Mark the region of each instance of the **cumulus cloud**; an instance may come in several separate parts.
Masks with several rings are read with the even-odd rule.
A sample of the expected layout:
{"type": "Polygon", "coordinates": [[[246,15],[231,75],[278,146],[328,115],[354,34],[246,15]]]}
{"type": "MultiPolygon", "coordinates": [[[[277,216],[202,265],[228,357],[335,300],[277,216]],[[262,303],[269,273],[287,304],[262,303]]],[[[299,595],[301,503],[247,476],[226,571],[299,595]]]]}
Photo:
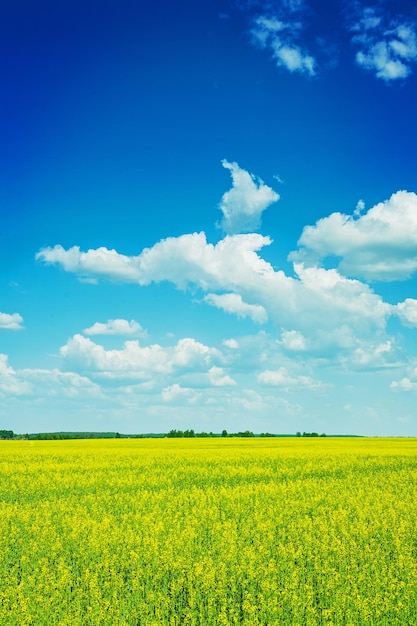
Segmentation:
{"type": "Polygon", "coordinates": [[[302,264],[295,264],[294,268],[300,280],[297,286],[297,310],[300,316],[311,316],[318,328],[324,328],[328,330],[345,325],[350,325],[358,331],[363,326],[368,332],[370,325],[377,329],[384,329],[388,318],[392,312],[391,306],[387,303],[367,285],[358,280],[346,278],[334,269],[327,270],[323,268],[313,267],[306,267],[302,264]],[[323,319],[324,311],[326,317],[323,319]]]}
{"type": "Polygon", "coordinates": [[[189,402],[195,401],[195,400],[199,395],[195,390],[188,388],[183,387],[177,383],[171,385],[164,388],[161,393],[162,400],[167,403],[172,403],[174,400],[176,403],[180,403],[185,400],[189,402]]]}
{"type": "Polygon", "coordinates": [[[356,58],[356,63],[365,69],[374,73],[376,77],[388,82],[405,78],[411,73],[413,64],[417,62],[417,24],[409,20],[404,20],[399,17],[392,18],[375,7],[361,7],[351,27],[354,34],[352,40],[357,49],[356,58]]]}
{"type": "Polygon", "coordinates": [[[134,335],[143,334],[143,330],[140,324],[134,320],[129,321],[122,319],[111,319],[104,323],[96,322],[91,327],[84,329],[83,333],[90,336],[99,335],[134,335]]]}
{"type": "Polygon", "coordinates": [[[205,289],[223,284],[224,280],[232,286],[238,275],[250,272],[255,275],[268,270],[269,265],[256,255],[256,251],[271,243],[271,239],[255,233],[227,236],[215,245],[208,243],[204,232],[202,232],[167,238],[157,243],[151,248],[146,248],[137,256],[130,257],[119,255],[116,251],[99,248],[100,254],[95,249],[82,253],[77,245],[67,250],[59,245],[42,249],[37,255],[37,259],[49,264],[59,264],[65,270],[83,276],[98,277],[146,285],[152,282],[170,281],[183,289],[190,284],[195,284],[205,289]]]}
{"type": "Polygon", "coordinates": [[[95,398],[101,394],[100,387],[86,377],[73,372],[62,372],[56,368],[50,370],[46,369],[35,369],[25,368],[20,370],[16,370],[8,364],[8,356],[4,354],[0,354],[0,396],[19,396],[42,395],[42,397],[49,396],[59,396],[69,398],[94,396],[95,398]]]}
{"type": "Polygon", "coordinates": [[[387,200],[376,205],[363,214],[352,216],[336,212],[325,218],[321,219],[313,226],[306,226],[298,242],[300,249],[290,254],[289,259],[313,265],[328,257],[339,258],[338,269],[344,274],[371,280],[391,281],[409,279],[417,269],[417,196],[414,192],[398,191],[387,200]]]}
{"type": "Polygon", "coordinates": [[[30,387],[28,383],[20,378],[15,370],[8,364],[8,356],[5,354],[0,354],[0,395],[24,395],[30,391],[30,387]]]}
{"type": "Polygon", "coordinates": [[[235,339],[231,338],[223,341],[223,345],[227,348],[232,349],[230,350],[235,350],[239,349],[239,343],[235,339]]]}
{"type": "Polygon", "coordinates": [[[417,391],[417,371],[416,358],[409,359],[409,360],[404,369],[404,376],[398,380],[393,381],[390,386],[391,390],[399,392],[406,392],[417,391]]]}
{"type": "Polygon", "coordinates": [[[139,260],[136,281],[143,285],[153,282],[170,281],[180,289],[191,285],[209,293],[220,292],[220,296],[230,293],[237,294],[241,299],[233,297],[232,303],[221,297],[215,302],[241,313],[248,300],[254,308],[245,309],[259,320],[265,310],[268,318],[276,324],[285,327],[291,324],[295,330],[338,327],[344,324],[352,324],[359,329],[369,329],[369,325],[382,329],[392,309],[369,286],[356,280],[346,278],[333,268],[329,270],[300,263],[294,265],[295,277],[288,276],[281,270],[276,270],[257,253],[263,246],[271,244],[271,240],[256,233],[227,236],[215,245],[208,243],[204,233],[194,234],[163,240],[146,250],[134,259],[139,260]]]}
{"type": "Polygon", "coordinates": [[[222,160],[222,165],[231,172],[232,180],[233,184],[231,189],[224,194],[219,205],[219,207],[223,214],[220,226],[227,234],[233,234],[245,232],[251,232],[258,229],[260,225],[262,213],[266,208],[279,199],[279,195],[270,187],[264,184],[262,180],[242,169],[235,162],[231,163],[226,160],[222,160]]]}
{"type": "Polygon", "coordinates": [[[219,295],[215,294],[208,294],[204,297],[204,301],[229,313],[231,313],[243,318],[248,317],[252,319],[255,323],[265,323],[269,317],[264,307],[260,305],[249,304],[243,301],[241,295],[234,293],[228,293],[219,295]]]}
{"type": "Polygon", "coordinates": [[[356,369],[354,370],[374,371],[379,369],[396,368],[401,364],[399,352],[393,340],[387,340],[381,343],[363,342],[345,356],[342,356],[340,360],[342,365],[345,365],[349,370],[356,369]]]}
{"type": "Polygon", "coordinates": [[[84,281],[93,279],[97,277],[105,277],[111,280],[123,280],[129,282],[137,282],[140,271],[136,257],[129,257],[118,253],[114,249],[110,250],[104,247],[96,249],[91,249],[86,252],[81,252],[79,246],[74,246],[66,250],[59,244],[52,247],[47,247],[40,250],[36,255],[36,259],[47,264],[60,265],[66,272],[73,272],[79,275],[84,281]]]}
{"type": "Polygon", "coordinates": [[[60,350],[60,354],[64,359],[67,367],[76,371],[95,373],[107,373],[116,377],[120,375],[136,378],[148,378],[158,374],[168,374],[177,369],[184,369],[192,367],[204,367],[209,365],[212,358],[217,356],[217,351],[191,338],[184,338],[178,341],[175,346],[165,348],[157,344],[142,347],[137,340],[131,340],[124,342],[123,348],[107,350],[102,346],[79,334],[75,334],[60,350]]]}
{"type": "Polygon", "coordinates": [[[25,369],[20,371],[19,375],[31,383],[31,391],[42,389],[43,395],[56,396],[60,396],[68,398],[75,398],[79,397],[84,398],[92,397],[96,398],[102,395],[102,391],[98,385],[87,377],[74,372],[63,372],[56,368],[50,370],[46,369],[25,369]]]}
{"type": "MultiPolygon", "coordinates": [[[[367,333],[370,329],[382,331],[392,311],[391,307],[365,283],[344,277],[336,270],[304,265],[300,263],[294,264],[295,276],[290,277],[280,270],[276,270],[256,252],[264,245],[269,245],[270,239],[256,234],[228,236],[215,245],[207,243],[204,234],[196,234],[162,241],[139,255],[142,260],[141,284],[156,281],[168,280],[181,289],[190,285],[209,292],[212,302],[238,314],[248,313],[259,322],[265,315],[279,327],[286,327],[310,336],[324,330],[328,332],[344,325],[352,327],[357,334],[367,333]],[[231,292],[237,295],[231,302],[224,299],[231,292]],[[215,292],[221,292],[218,299],[212,297],[215,292]],[[245,308],[247,302],[251,303],[250,307],[260,308],[245,308]]],[[[135,351],[136,346],[126,348],[126,352],[135,351]]]]}
{"type": "Polygon", "coordinates": [[[408,377],[404,377],[397,381],[393,381],[389,387],[394,391],[404,391],[406,392],[417,391],[417,380],[412,380],[408,377]]]}
{"type": "Polygon", "coordinates": [[[277,15],[261,15],[255,18],[251,32],[254,44],[271,51],[276,64],[292,73],[296,72],[313,76],[316,72],[316,60],[301,44],[302,34],[304,25],[301,19],[301,10],[304,3],[283,3],[277,15]]]}
{"type": "Polygon", "coordinates": [[[281,367],[276,370],[266,370],[257,375],[258,382],[264,385],[276,386],[286,390],[297,388],[306,388],[312,390],[316,390],[322,388],[323,384],[308,376],[301,375],[297,376],[291,376],[286,367],[281,367]]]}
{"type": "MultiPolygon", "coordinates": [[[[224,311],[257,323],[272,322],[282,333],[276,347],[285,354],[314,355],[318,358],[344,358],[359,367],[372,366],[372,359],[359,351],[362,342],[365,351],[369,351],[369,337],[373,336],[375,345],[383,345],[386,340],[386,324],[391,315],[395,315],[406,325],[415,326],[417,317],[415,301],[408,299],[397,305],[388,304],[364,280],[391,280],[410,277],[417,268],[417,194],[399,190],[388,200],[376,205],[366,212],[364,202],[360,200],[352,216],[336,212],[304,229],[299,241],[299,248],[288,257],[294,262],[292,277],[272,266],[262,255],[261,249],[272,244],[271,238],[255,233],[229,234],[215,244],[209,243],[204,232],[167,238],[133,256],[126,256],[104,248],[83,252],[76,246],[66,250],[59,245],[41,250],[36,257],[46,263],[58,264],[65,270],[89,280],[108,279],[147,285],[153,282],[169,281],[179,289],[200,289],[203,293],[202,300],[224,311]],[[336,261],[337,268],[321,267],[322,261],[336,261]]],[[[136,341],[127,341],[120,350],[108,350],[79,333],[60,349],[68,370],[93,372],[95,377],[147,379],[156,374],[165,375],[180,367],[212,367],[214,354],[211,348],[188,339],[168,348],[157,345],[143,346],[136,341]]],[[[142,333],[138,322],[116,319],[102,323],[98,322],[84,331],[87,336],[115,334],[132,336],[142,333]]],[[[228,350],[225,358],[229,363],[233,352],[242,346],[230,338],[223,344],[228,350]]],[[[392,353],[384,361],[393,362],[392,353]]]]}
{"type": "Polygon", "coordinates": [[[393,312],[398,315],[402,322],[406,326],[413,327],[417,327],[417,299],[407,298],[403,302],[399,303],[393,307],[393,312]]]}
{"type": "Polygon", "coordinates": [[[216,366],[212,366],[208,372],[208,375],[211,385],[215,386],[215,387],[232,386],[236,385],[236,381],[228,375],[224,373],[224,369],[216,366]]]}
{"type": "Polygon", "coordinates": [[[13,330],[20,330],[24,328],[22,324],[23,324],[23,320],[22,316],[18,313],[9,314],[0,312],[0,329],[13,330]]]}
{"type": "Polygon", "coordinates": [[[302,352],[306,350],[307,344],[306,338],[300,332],[293,330],[289,331],[283,331],[281,337],[281,342],[284,348],[289,351],[294,352],[302,352]]]}

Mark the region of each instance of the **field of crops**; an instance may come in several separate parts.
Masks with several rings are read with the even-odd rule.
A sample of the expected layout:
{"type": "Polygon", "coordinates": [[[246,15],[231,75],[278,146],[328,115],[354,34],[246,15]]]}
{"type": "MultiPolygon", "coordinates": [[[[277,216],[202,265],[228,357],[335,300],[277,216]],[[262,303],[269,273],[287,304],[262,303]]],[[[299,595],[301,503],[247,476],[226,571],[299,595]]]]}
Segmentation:
{"type": "Polygon", "coordinates": [[[417,614],[417,440],[304,438],[167,440],[0,441],[0,624],[6,626],[232,626],[332,626],[416,626],[417,614]]]}

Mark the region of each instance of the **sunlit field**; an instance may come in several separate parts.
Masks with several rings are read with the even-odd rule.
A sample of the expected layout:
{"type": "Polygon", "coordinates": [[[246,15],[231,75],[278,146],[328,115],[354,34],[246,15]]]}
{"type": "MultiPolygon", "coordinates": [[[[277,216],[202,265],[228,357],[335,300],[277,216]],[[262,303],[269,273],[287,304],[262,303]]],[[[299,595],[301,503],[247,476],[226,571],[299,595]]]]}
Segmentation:
{"type": "Polygon", "coordinates": [[[249,626],[300,626],[333,625],[416,626],[417,614],[417,440],[304,438],[220,439],[156,439],[57,441],[0,441],[0,624],[10,626],[137,626],[216,626],[242,624],[249,626]]]}

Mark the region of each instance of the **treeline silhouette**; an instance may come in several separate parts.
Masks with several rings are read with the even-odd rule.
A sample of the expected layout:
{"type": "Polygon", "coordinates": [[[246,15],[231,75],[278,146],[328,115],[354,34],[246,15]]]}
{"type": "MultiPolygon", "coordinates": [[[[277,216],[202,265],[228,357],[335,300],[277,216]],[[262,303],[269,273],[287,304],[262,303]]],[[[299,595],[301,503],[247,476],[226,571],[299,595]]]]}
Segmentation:
{"type": "MultiPolygon", "coordinates": [[[[52,432],[25,434],[15,434],[12,430],[0,429],[0,439],[56,440],[77,439],[103,439],[126,438],[197,438],[256,437],[327,437],[325,433],[320,434],[316,432],[298,432],[295,434],[272,434],[268,432],[263,432],[259,434],[255,434],[249,430],[234,432],[230,433],[224,429],[221,433],[207,432],[196,432],[192,429],[181,430],[177,429],[173,429],[166,433],[126,434],[122,434],[118,432],[52,432]]],[[[334,437],[354,437],[357,435],[330,435],[334,437]]]]}
{"type": "MultiPolygon", "coordinates": [[[[242,432],[234,433],[229,433],[224,429],[221,434],[217,434],[212,432],[204,432],[196,433],[193,429],[183,430],[185,431],[173,429],[167,433],[166,437],[171,438],[183,438],[206,437],[255,437],[255,434],[251,431],[247,430],[242,432]]],[[[275,436],[273,435],[267,435],[263,433],[261,436],[275,436]]]]}

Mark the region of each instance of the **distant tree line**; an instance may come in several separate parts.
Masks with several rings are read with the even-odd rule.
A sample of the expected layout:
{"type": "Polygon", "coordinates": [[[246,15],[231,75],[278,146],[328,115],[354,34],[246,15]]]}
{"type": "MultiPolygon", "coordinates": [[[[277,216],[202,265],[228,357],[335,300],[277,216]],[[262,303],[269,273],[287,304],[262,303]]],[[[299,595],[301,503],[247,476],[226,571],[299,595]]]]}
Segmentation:
{"type": "Polygon", "coordinates": [[[0,439],[13,439],[15,435],[14,436],[14,432],[11,430],[0,430],[0,439]]]}
{"type": "MultiPolygon", "coordinates": [[[[254,433],[248,430],[241,432],[233,433],[229,433],[225,430],[222,431],[221,435],[211,432],[208,433],[203,431],[204,432],[196,433],[193,429],[183,430],[179,430],[173,429],[166,434],[166,437],[171,438],[183,438],[206,437],[255,437],[254,433]]],[[[267,434],[263,434],[260,436],[274,436],[267,434]]]]}
{"type": "MultiPolygon", "coordinates": [[[[117,432],[104,432],[100,433],[92,432],[47,432],[45,433],[37,433],[26,435],[26,438],[33,440],[61,440],[84,439],[107,439],[120,438],[123,436],[117,432]]],[[[132,435],[133,438],[137,436],[132,435]]]]}
{"type": "MultiPolygon", "coordinates": [[[[117,432],[54,432],[36,433],[21,435],[15,434],[12,430],[0,429],[0,439],[56,440],[79,439],[144,438],[159,438],[163,437],[172,438],[189,438],[242,437],[294,437],[294,435],[280,435],[263,432],[258,435],[249,430],[230,433],[224,429],[221,433],[205,432],[196,432],[192,429],[181,430],[173,429],[166,433],[129,434],[128,435],[117,432]]],[[[316,432],[304,432],[302,433],[298,431],[295,436],[298,437],[326,437],[325,433],[319,434],[316,432]]]]}

